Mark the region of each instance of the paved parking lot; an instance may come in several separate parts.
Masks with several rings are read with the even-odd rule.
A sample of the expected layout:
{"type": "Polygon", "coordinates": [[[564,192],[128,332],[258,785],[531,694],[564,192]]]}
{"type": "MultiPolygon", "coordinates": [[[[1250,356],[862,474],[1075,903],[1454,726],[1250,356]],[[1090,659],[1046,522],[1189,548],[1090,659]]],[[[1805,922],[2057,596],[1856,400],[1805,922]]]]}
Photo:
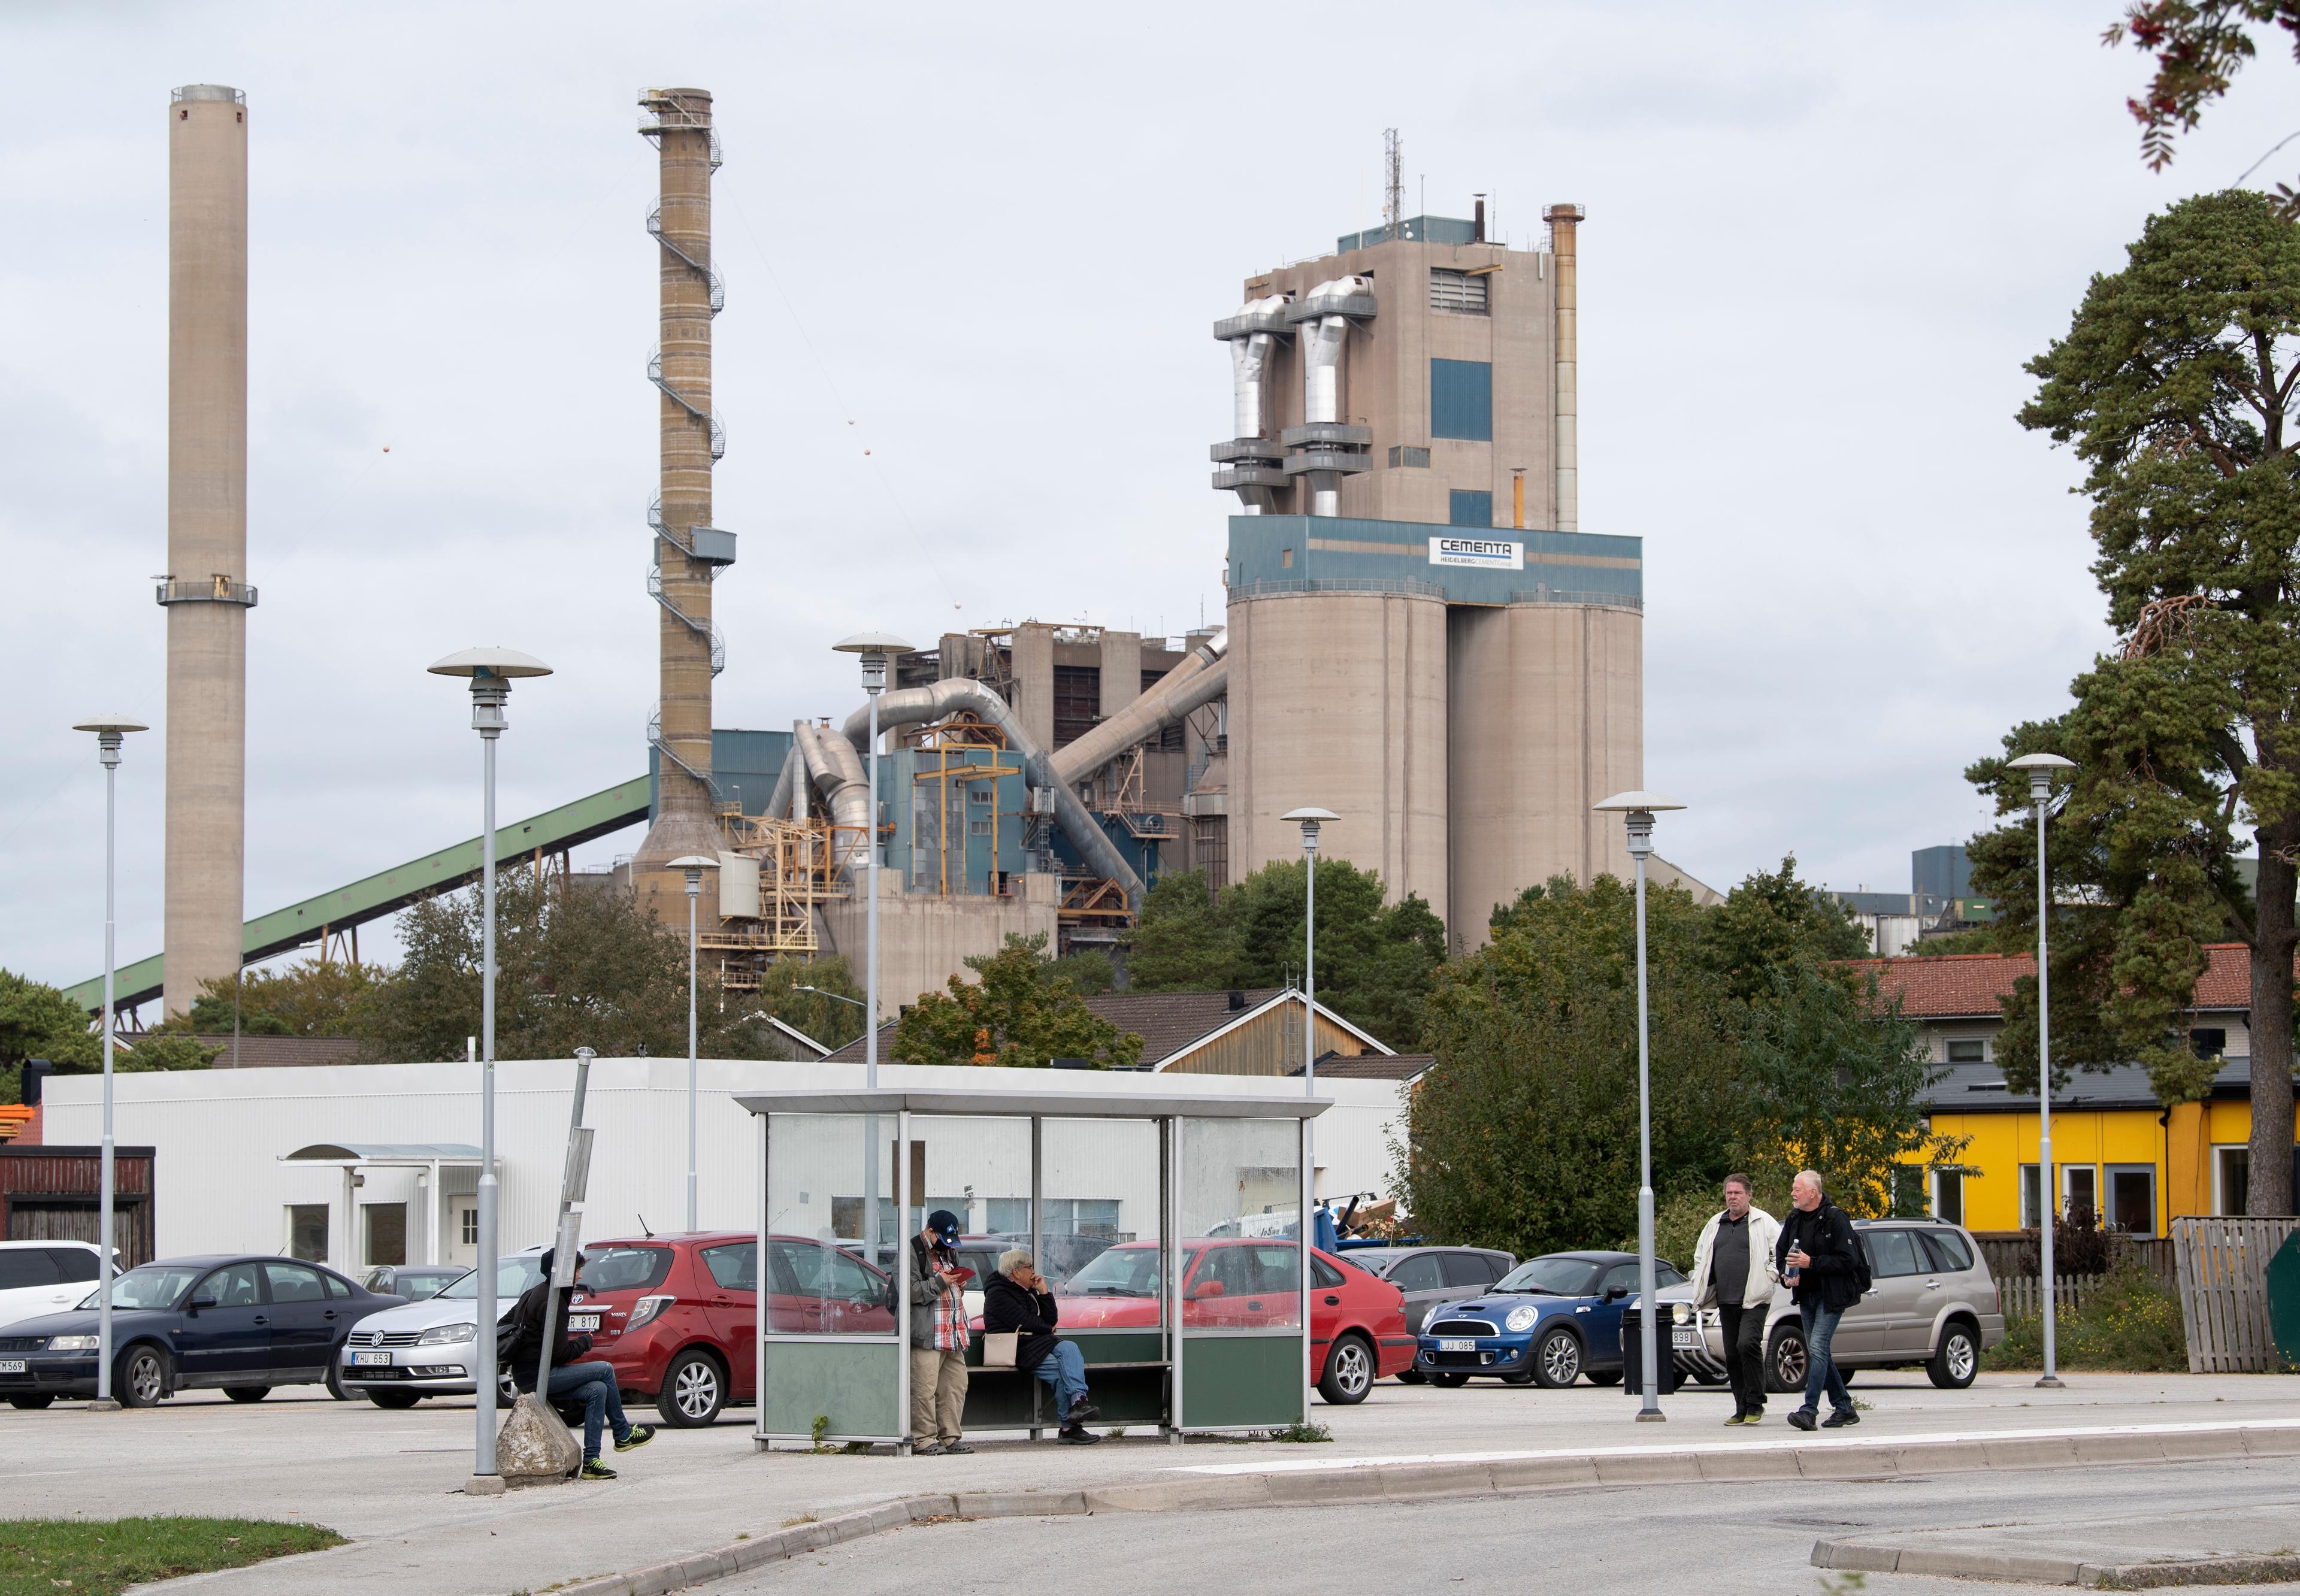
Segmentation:
{"type": "MultiPolygon", "coordinates": [[[[1353,1459],[1452,1457],[1533,1450],[1637,1446],[1669,1450],[1783,1443],[1794,1434],[1777,1417],[1757,1431],[1724,1428],[1729,1397],[1694,1387],[1666,1401],[1667,1426],[1633,1424],[1634,1401],[1615,1389],[1552,1392],[1477,1383],[1455,1392],[1384,1383],[1357,1409],[1313,1408],[1337,1437],[1329,1446],[1202,1442],[1181,1448],[1135,1435],[1085,1450],[986,1437],[972,1457],[919,1459],[753,1453],[743,1412],[704,1432],[663,1432],[653,1446],[617,1459],[624,1477],[612,1484],[531,1490],[494,1499],[464,1498],[473,1417],[469,1403],[431,1404],[400,1414],[287,1391],[253,1407],[195,1394],[154,1409],[104,1416],[62,1405],[39,1413],[0,1409],[0,1447],[13,1514],[238,1513],[322,1523],[355,1540],[326,1555],[326,1588],[481,1593],[531,1589],[629,1568],[911,1492],[1047,1489],[1175,1478],[1173,1469],[1348,1465],[1353,1459]]],[[[2300,1381],[2272,1376],[2076,1376],[2063,1392],[2037,1392],[2028,1376],[1988,1376],[1966,1392],[1938,1392],[1920,1375],[1862,1375],[1854,1391],[1871,1409],[1850,1438],[2124,1425],[2300,1421],[2300,1381]]],[[[206,1589],[285,1592],[315,1587],[310,1560],[204,1579],[206,1589]]]]}

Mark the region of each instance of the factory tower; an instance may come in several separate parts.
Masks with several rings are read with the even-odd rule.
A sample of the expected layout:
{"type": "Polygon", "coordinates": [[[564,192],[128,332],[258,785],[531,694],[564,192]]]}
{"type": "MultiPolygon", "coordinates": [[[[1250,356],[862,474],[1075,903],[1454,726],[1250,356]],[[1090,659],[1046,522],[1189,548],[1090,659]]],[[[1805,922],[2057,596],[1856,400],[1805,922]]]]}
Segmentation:
{"type": "MultiPolygon", "coordinates": [[[[633,861],[633,883],[638,903],[669,925],[686,918],[684,872],[666,868],[673,858],[721,852],[712,781],[712,678],[725,667],[724,647],[712,622],[712,582],[735,560],[734,536],[712,527],[712,465],[724,454],[725,436],[712,411],[712,322],[724,303],[723,285],[712,262],[711,181],[721,160],[708,91],[681,87],[643,90],[641,132],[658,147],[661,197],[646,220],[659,255],[659,341],[646,370],[659,395],[660,488],[648,516],[652,549],[646,587],[659,607],[660,696],[647,732],[657,758],[659,799],[654,820],[633,861]]],[[[703,926],[716,928],[716,886],[706,870],[699,910],[703,926]]]]}
{"type": "Polygon", "coordinates": [[[258,596],[246,579],[247,129],[245,96],[229,87],[195,85],[173,90],[168,112],[170,160],[167,572],[156,586],[167,628],[163,1010],[170,1017],[188,1011],[204,981],[232,978],[240,967],[244,902],[246,613],[258,596]]]}

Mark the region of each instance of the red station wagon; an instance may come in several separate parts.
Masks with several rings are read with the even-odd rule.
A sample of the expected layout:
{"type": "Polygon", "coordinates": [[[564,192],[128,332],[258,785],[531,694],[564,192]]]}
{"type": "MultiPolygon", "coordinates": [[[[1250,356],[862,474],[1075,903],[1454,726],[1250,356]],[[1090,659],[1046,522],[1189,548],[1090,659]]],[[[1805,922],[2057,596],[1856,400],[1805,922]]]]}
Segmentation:
{"type": "MultiPolygon", "coordinates": [[[[1405,1373],[1413,1364],[1416,1341],[1408,1329],[1402,1291],[1321,1250],[1312,1249],[1312,1321],[1313,1361],[1320,1369],[1319,1392],[1329,1404],[1352,1404],[1363,1401],[1375,1380],[1405,1373]]],[[[1299,1244],[1287,1241],[1219,1238],[1185,1242],[1184,1328],[1242,1328],[1285,1325],[1297,1311],[1299,1244]]],[[[1159,1248],[1154,1241],[1112,1245],[1057,1287],[1061,1328],[1151,1326],[1159,1323],[1159,1248]]]]}
{"type": "MultiPolygon", "coordinates": [[[[593,1357],[611,1363],[624,1393],[654,1401],[665,1425],[678,1428],[710,1425],[728,1403],[754,1401],[757,1311],[756,1237],[752,1232],[710,1232],[609,1241],[585,1246],[582,1281],[570,1308],[571,1328],[593,1334],[593,1357]]],[[[804,1237],[773,1235],[769,1238],[769,1326],[776,1331],[893,1332],[895,1317],[885,1306],[889,1282],[885,1273],[849,1253],[804,1237]]]]}

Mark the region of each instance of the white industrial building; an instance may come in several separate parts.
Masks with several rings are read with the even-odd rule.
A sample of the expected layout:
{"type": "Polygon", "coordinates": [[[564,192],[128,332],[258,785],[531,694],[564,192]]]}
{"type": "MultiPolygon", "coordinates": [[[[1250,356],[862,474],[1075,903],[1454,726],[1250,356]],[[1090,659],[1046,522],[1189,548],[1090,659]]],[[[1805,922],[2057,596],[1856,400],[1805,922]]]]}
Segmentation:
{"type": "MultiPolygon", "coordinates": [[[[115,1077],[117,1143],[154,1149],[156,1249],[159,1257],[230,1251],[298,1252],[350,1271],[378,1262],[474,1261],[480,1110],[479,1068],[462,1062],[139,1073],[115,1077]]],[[[683,1059],[596,1060],[589,1075],[586,1122],[596,1132],[583,1234],[593,1239],[679,1229],[685,1218],[688,1066],[683,1059]]],[[[862,1065],[706,1060],[699,1066],[699,1221],[705,1228],[748,1229],[757,1222],[756,1124],[733,1100],[739,1094],[862,1086],[862,1065]]],[[[1044,1185],[1047,1231],[1156,1234],[1155,1133],[1147,1124],[1049,1123],[1044,1185]]],[[[558,1196],[575,1067],[571,1060],[514,1060],[496,1066],[503,1246],[512,1249],[547,1240],[558,1196]]],[[[913,1134],[927,1143],[927,1198],[932,1205],[965,1203],[970,1231],[1021,1228],[1029,1193],[1027,1130],[1022,1121],[926,1121],[913,1134]]],[[[1393,1081],[1337,1078],[1319,1081],[1316,1093],[1334,1105],[1314,1122],[1320,1196],[1388,1192],[1409,1087],[1393,1081]]],[[[1255,1096],[1302,1089],[1299,1078],[881,1066],[882,1086],[993,1091],[1093,1090],[1110,1085],[1137,1095],[1255,1096]]],[[[776,1229],[804,1234],[850,1234],[867,1185],[858,1135],[852,1168],[775,1171],[776,1229]]],[[[55,1077],[46,1086],[46,1141],[92,1146],[100,1139],[101,1077],[55,1077]]],[[[889,1194],[893,1130],[885,1126],[876,1195],[889,1194]]]]}

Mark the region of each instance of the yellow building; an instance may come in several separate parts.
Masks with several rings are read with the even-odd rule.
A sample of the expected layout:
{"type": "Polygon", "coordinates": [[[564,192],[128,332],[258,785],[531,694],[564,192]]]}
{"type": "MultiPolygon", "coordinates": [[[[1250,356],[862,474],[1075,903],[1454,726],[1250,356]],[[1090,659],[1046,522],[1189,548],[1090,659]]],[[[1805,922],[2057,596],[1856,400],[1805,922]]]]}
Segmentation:
{"type": "MultiPolygon", "coordinates": [[[[2223,1060],[2207,1101],[2166,1109],[2154,1099],[2146,1072],[2135,1064],[2077,1074],[2053,1097],[2053,1190],[2059,1212],[2090,1209],[2106,1227],[2139,1235],[2163,1235],[2175,1216],[2244,1213],[2249,1169],[2248,970],[2241,944],[2214,946],[2190,1017],[2190,1041],[2200,1057],[2223,1060]]],[[[1968,955],[1863,961],[1887,996],[1900,998],[1904,1012],[1921,1024],[1926,1048],[1947,1073],[1933,1090],[1932,1126],[1938,1134],[1971,1138],[1962,1160],[1975,1174],[1934,1176],[1929,1199],[1933,1214],[1976,1231],[2026,1230],[2040,1224],[2046,1185],[2039,1160],[2041,1121],[2035,1095],[2011,1093],[1994,1052],[2004,1020],[2001,1002],[2035,966],[2029,956],[1968,955]]]]}

